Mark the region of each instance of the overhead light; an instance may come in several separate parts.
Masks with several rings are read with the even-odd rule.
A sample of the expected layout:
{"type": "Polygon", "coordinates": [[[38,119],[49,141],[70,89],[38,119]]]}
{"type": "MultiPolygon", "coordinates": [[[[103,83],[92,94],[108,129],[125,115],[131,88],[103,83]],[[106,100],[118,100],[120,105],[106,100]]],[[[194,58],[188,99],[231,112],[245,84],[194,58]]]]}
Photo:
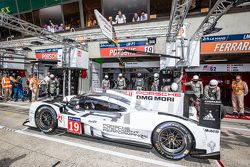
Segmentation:
{"type": "Polygon", "coordinates": [[[249,0],[234,0],[235,2],[235,4],[233,5],[238,6],[246,6],[250,5],[250,4],[249,0]]]}
{"type": "Polygon", "coordinates": [[[8,52],[13,52],[14,54],[15,50],[11,48],[9,48],[4,49],[8,52]]]}
{"type": "Polygon", "coordinates": [[[32,41],[31,44],[36,45],[42,45],[45,44],[39,41],[32,41]]]}
{"type": "Polygon", "coordinates": [[[227,59],[210,59],[206,60],[203,61],[207,62],[225,62],[229,60],[227,59]]]}
{"type": "Polygon", "coordinates": [[[32,49],[28,47],[23,47],[23,51],[24,50],[29,52],[30,51],[32,51],[32,49]]]}
{"type": "Polygon", "coordinates": [[[77,42],[74,40],[69,38],[65,38],[64,37],[63,42],[72,43],[77,42]]]}

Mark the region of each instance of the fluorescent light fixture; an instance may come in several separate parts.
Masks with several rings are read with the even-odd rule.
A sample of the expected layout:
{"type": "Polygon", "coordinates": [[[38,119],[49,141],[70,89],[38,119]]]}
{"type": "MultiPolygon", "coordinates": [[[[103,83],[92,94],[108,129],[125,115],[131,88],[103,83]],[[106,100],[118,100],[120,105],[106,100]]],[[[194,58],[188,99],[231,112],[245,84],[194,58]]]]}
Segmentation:
{"type": "Polygon", "coordinates": [[[229,60],[227,59],[210,59],[206,60],[203,61],[207,62],[225,62],[229,60]]]}

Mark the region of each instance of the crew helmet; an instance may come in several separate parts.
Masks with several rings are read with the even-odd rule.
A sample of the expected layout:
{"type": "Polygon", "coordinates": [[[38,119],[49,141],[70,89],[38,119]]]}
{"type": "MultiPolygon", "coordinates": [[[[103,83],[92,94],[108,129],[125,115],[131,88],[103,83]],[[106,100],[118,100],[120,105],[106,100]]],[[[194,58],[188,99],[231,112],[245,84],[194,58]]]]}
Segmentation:
{"type": "Polygon", "coordinates": [[[119,75],[119,77],[122,77],[123,76],[121,72],[119,75]]]}
{"type": "Polygon", "coordinates": [[[154,76],[154,78],[159,78],[159,74],[157,73],[155,73],[154,76]]]}
{"type": "Polygon", "coordinates": [[[141,77],[142,75],[143,74],[139,73],[138,72],[137,77],[141,77]]]}
{"type": "Polygon", "coordinates": [[[210,79],[209,86],[211,88],[216,88],[214,87],[218,86],[218,81],[214,79],[212,79],[211,81],[210,79]]]}
{"type": "Polygon", "coordinates": [[[175,83],[172,83],[170,87],[171,91],[176,92],[178,91],[178,87],[179,87],[177,83],[173,82],[175,83]]]}
{"type": "Polygon", "coordinates": [[[105,79],[108,79],[108,75],[105,75],[105,79]]]}
{"type": "Polygon", "coordinates": [[[199,80],[199,76],[198,75],[194,75],[192,80],[197,81],[199,80]]]}
{"type": "Polygon", "coordinates": [[[55,77],[54,74],[50,74],[50,78],[54,78],[55,77]]]}

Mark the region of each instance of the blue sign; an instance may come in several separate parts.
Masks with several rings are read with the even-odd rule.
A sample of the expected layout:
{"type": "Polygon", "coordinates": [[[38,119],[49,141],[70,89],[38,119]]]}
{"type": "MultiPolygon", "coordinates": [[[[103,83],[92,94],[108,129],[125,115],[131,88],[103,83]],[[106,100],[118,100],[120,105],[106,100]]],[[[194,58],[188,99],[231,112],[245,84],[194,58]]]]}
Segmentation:
{"type": "Polygon", "coordinates": [[[250,34],[233,34],[235,35],[231,35],[215,36],[207,36],[202,38],[202,42],[214,42],[229,41],[244,40],[250,40],[250,34]]]}
{"type": "Polygon", "coordinates": [[[45,49],[35,50],[35,53],[42,53],[55,52],[59,52],[57,51],[63,48],[51,48],[49,49],[45,49]]]}
{"type": "MultiPolygon", "coordinates": [[[[135,41],[133,42],[122,42],[118,43],[120,44],[120,47],[124,47],[137,46],[147,46],[148,44],[148,42],[146,41],[135,41]]],[[[105,44],[100,44],[100,48],[114,48],[118,47],[114,44],[104,43],[105,44]]]]}
{"type": "Polygon", "coordinates": [[[69,115],[68,120],[70,120],[76,122],[81,122],[81,119],[76,117],[70,117],[69,115]]]}

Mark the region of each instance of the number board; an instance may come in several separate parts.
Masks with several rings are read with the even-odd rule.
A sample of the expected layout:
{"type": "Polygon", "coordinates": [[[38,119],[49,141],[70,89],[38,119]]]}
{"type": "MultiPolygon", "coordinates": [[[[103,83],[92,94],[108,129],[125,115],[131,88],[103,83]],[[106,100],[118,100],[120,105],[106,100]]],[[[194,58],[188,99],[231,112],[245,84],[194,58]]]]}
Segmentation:
{"type": "Polygon", "coordinates": [[[69,116],[68,119],[68,125],[67,132],[69,132],[81,135],[82,133],[81,119],[80,118],[72,117],[69,116]]]}

